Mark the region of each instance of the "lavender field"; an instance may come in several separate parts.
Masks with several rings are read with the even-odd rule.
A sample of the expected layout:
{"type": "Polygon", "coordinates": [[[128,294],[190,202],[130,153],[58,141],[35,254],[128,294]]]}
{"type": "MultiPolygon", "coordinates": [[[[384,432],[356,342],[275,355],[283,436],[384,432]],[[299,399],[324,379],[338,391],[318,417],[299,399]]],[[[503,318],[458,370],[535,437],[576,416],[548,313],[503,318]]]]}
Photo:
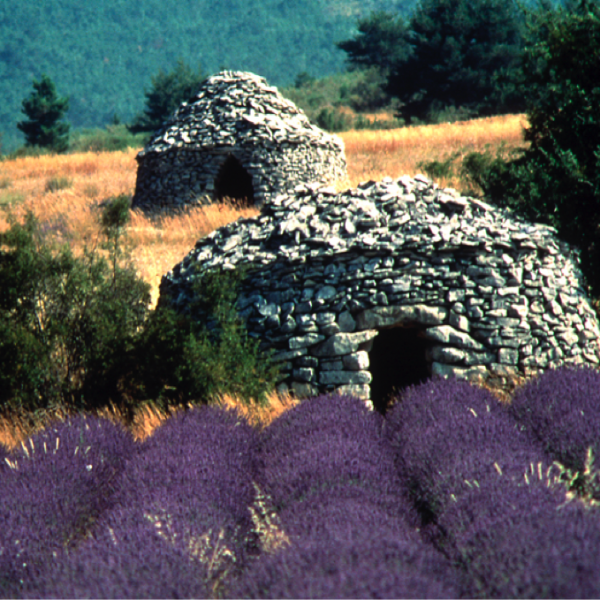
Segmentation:
{"type": "Polygon", "coordinates": [[[600,451],[600,372],[562,368],[534,379],[516,392],[510,405],[501,405],[491,393],[462,382],[437,379],[403,391],[397,404],[384,416],[368,410],[361,401],[349,397],[323,396],[302,402],[259,432],[236,412],[215,407],[195,408],[169,418],[144,442],[134,442],[129,433],[107,420],[81,416],[45,429],[10,453],[0,446],[0,596],[30,598],[185,598],[189,597],[298,598],[462,598],[588,598],[600,596],[600,482],[592,460],[600,451]]]}

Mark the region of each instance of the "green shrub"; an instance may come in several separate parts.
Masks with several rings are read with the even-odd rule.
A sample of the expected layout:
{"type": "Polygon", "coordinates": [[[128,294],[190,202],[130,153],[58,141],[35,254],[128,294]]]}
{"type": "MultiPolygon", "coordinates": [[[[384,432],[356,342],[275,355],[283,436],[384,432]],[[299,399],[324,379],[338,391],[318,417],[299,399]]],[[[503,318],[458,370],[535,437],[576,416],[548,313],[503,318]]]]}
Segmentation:
{"type": "Polygon", "coordinates": [[[418,168],[423,170],[427,175],[433,179],[436,179],[444,177],[450,177],[454,175],[456,171],[455,161],[459,156],[459,152],[452,154],[444,160],[422,161],[417,164],[418,168]]]}
{"type": "Polygon", "coordinates": [[[0,179],[0,189],[6,189],[10,187],[11,187],[12,183],[11,179],[7,177],[3,177],[1,178],[0,179]]]}
{"type": "Polygon", "coordinates": [[[87,152],[109,152],[120,151],[130,148],[136,148],[143,147],[147,142],[149,136],[144,133],[132,134],[124,124],[113,124],[107,126],[103,129],[87,129],[77,130],[73,132],[69,149],[70,153],[87,152]]]}
{"type": "Polygon", "coordinates": [[[567,9],[536,11],[530,18],[528,44],[524,53],[525,95],[530,126],[525,132],[525,140],[531,144],[514,159],[506,161],[488,154],[468,156],[464,163],[466,174],[496,203],[512,208],[527,219],[546,223],[557,228],[560,237],[581,249],[581,266],[596,295],[600,293],[600,156],[600,88],[597,75],[600,64],[600,2],[596,0],[579,0],[567,9]]]}
{"type": "Polygon", "coordinates": [[[30,213],[23,224],[13,222],[8,230],[0,235],[0,410],[30,414],[60,407],[72,410],[95,410],[114,403],[132,417],[134,405],[151,399],[166,407],[194,402],[207,403],[223,393],[260,400],[273,387],[276,375],[267,356],[260,353],[257,341],[249,338],[235,308],[236,289],[243,274],[215,273],[198,278],[196,296],[187,315],[177,314],[168,306],[149,311],[149,286],[138,278],[129,260],[124,243],[125,227],[129,219],[129,196],[122,195],[105,202],[100,218],[103,235],[101,250],[85,251],[82,257],[75,257],[68,246],[54,247],[48,240],[43,228],[30,213]]]}
{"type": "Polygon", "coordinates": [[[72,180],[66,177],[54,177],[47,180],[45,187],[45,192],[50,193],[58,191],[72,187],[72,180]]]}
{"type": "Polygon", "coordinates": [[[14,191],[5,191],[0,194],[0,208],[6,209],[14,206],[21,203],[25,200],[25,196],[23,193],[14,191]]]}
{"type": "Polygon", "coordinates": [[[30,213],[23,224],[13,222],[9,230],[0,235],[0,406],[6,409],[31,412],[61,406],[76,410],[94,408],[119,400],[119,370],[123,359],[132,349],[138,332],[145,320],[150,299],[148,285],[139,280],[132,268],[111,265],[97,253],[88,251],[80,258],[75,257],[67,246],[55,248],[45,239],[43,229],[30,213]]]}
{"type": "Polygon", "coordinates": [[[152,315],[142,335],[136,360],[137,372],[132,380],[139,393],[165,407],[193,402],[210,402],[220,394],[229,394],[245,400],[253,399],[260,402],[274,386],[277,373],[268,355],[259,351],[259,341],[248,337],[245,327],[235,308],[235,301],[239,284],[244,276],[244,272],[216,271],[197,277],[194,286],[194,298],[186,314],[177,313],[167,305],[159,306],[152,315]]]}
{"type": "Polygon", "coordinates": [[[352,116],[341,111],[329,107],[321,110],[316,118],[316,124],[323,129],[330,132],[335,132],[346,131],[352,128],[354,120],[352,116]]]}

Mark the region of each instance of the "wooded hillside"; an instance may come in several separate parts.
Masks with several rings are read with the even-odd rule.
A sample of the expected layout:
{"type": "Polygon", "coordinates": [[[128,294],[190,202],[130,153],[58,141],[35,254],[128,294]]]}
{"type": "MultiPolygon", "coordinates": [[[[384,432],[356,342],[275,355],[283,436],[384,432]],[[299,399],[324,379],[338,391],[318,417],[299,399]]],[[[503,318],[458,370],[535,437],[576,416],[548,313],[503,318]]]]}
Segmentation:
{"type": "Polygon", "coordinates": [[[292,83],[296,75],[304,71],[317,78],[344,69],[345,54],[334,43],[352,36],[358,18],[379,9],[407,15],[417,0],[284,0],[221,0],[215,3],[204,0],[146,0],[134,3],[123,0],[97,0],[92,3],[82,3],[75,0],[45,0],[17,3],[0,0],[0,129],[4,151],[13,148],[22,140],[15,123],[21,118],[21,102],[31,87],[32,80],[47,72],[62,93],[70,98],[69,122],[75,127],[104,126],[116,115],[123,121],[128,121],[143,108],[144,89],[149,86],[151,77],[160,69],[171,70],[179,57],[194,66],[199,65],[207,75],[223,68],[249,70],[266,77],[270,83],[280,86],[292,83]]]}

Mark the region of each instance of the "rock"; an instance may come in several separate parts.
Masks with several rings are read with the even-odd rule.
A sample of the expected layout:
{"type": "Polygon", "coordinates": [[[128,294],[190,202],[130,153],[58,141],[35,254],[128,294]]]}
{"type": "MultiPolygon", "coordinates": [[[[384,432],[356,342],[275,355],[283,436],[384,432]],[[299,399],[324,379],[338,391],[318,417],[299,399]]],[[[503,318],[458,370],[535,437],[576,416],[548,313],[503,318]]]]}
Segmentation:
{"type": "MultiPolygon", "coordinates": [[[[191,102],[183,103],[138,155],[138,172],[132,206],[147,212],[174,211],[189,205],[211,202],[234,193],[251,204],[260,205],[271,197],[277,197],[286,192],[304,193],[307,189],[305,182],[320,182],[318,189],[322,196],[335,196],[335,188],[320,185],[346,177],[346,164],[343,143],[339,138],[321,130],[311,123],[304,113],[291,102],[284,99],[275,88],[269,87],[264,79],[251,73],[225,71],[208,78],[191,102]],[[237,191],[227,184],[235,180],[237,191]]],[[[310,230],[299,220],[291,219],[289,223],[281,222],[280,235],[290,235],[296,244],[310,236],[310,230]]],[[[233,250],[236,241],[226,241],[226,251],[233,250]]]]}
{"type": "Polygon", "coordinates": [[[369,330],[353,333],[341,333],[333,335],[323,343],[312,351],[313,355],[319,357],[339,356],[353,353],[357,351],[360,345],[376,336],[378,332],[375,330],[369,330]]]}
{"type": "Polygon", "coordinates": [[[521,376],[561,364],[600,365],[599,322],[582,286],[576,258],[551,230],[521,221],[502,209],[481,205],[452,191],[440,190],[426,178],[404,178],[362,183],[358,188],[335,194],[318,182],[295,183],[295,192],[279,193],[264,203],[260,217],[229,224],[199,241],[194,250],[161,281],[161,300],[185,312],[193,296],[193,265],[203,271],[251,266],[240,288],[238,306],[252,337],[261,340],[261,347],[272,349],[281,368],[281,384],[303,393],[353,389],[368,397],[371,373],[377,373],[376,357],[395,352],[394,339],[415,345],[415,356],[406,355],[405,361],[415,358],[429,373],[467,378],[504,377],[510,372],[521,376]],[[344,226],[352,222],[357,232],[344,226]]]}

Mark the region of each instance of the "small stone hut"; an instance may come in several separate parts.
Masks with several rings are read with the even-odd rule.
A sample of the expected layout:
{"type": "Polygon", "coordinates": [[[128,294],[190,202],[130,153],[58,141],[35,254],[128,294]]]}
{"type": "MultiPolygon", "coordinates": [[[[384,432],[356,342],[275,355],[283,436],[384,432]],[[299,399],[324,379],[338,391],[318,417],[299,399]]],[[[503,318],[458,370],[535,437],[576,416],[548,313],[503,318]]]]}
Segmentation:
{"type": "Polygon", "coordinates": [[[314,182],[331,183],[346,177],[346,164],[343,143],[338,137],[329,134],[312,125],[304,113],[262,78],[251,73],[225,71],[207,79],[195,97],[180,107],[137,157],[138,167],[133,206],[148,212],[179,209],[191,204],[205,203],[229,197],[260,205],[271,195],[292,191],[299,182],[314,182]]]}
{"type": "Polygon", "coordinates": [[[336,390],[369,399],[381,410],[393,390],[437,374],[468,379],[494,378],[497,383],[517,375],[528,375],[562,364],[598,366],[600,362],[599,323],[585,292],[576,256],[550,227],[521,221],[506,211],[448,189],[440,189],[424,176],[365,183],[343,193],[316,185],[298,186],[293,194],[279,195],[263,206],[261,216],[227,225],[198,242],[194,250],[162,279],[160,299],[185,312],[190,296],[195,264],[203,269],[250,267],[237,301],[251,334],[259,337],[264,348],[272,348],[282,369],[281,390],[289,389],[301,396],[336,390]]]}

